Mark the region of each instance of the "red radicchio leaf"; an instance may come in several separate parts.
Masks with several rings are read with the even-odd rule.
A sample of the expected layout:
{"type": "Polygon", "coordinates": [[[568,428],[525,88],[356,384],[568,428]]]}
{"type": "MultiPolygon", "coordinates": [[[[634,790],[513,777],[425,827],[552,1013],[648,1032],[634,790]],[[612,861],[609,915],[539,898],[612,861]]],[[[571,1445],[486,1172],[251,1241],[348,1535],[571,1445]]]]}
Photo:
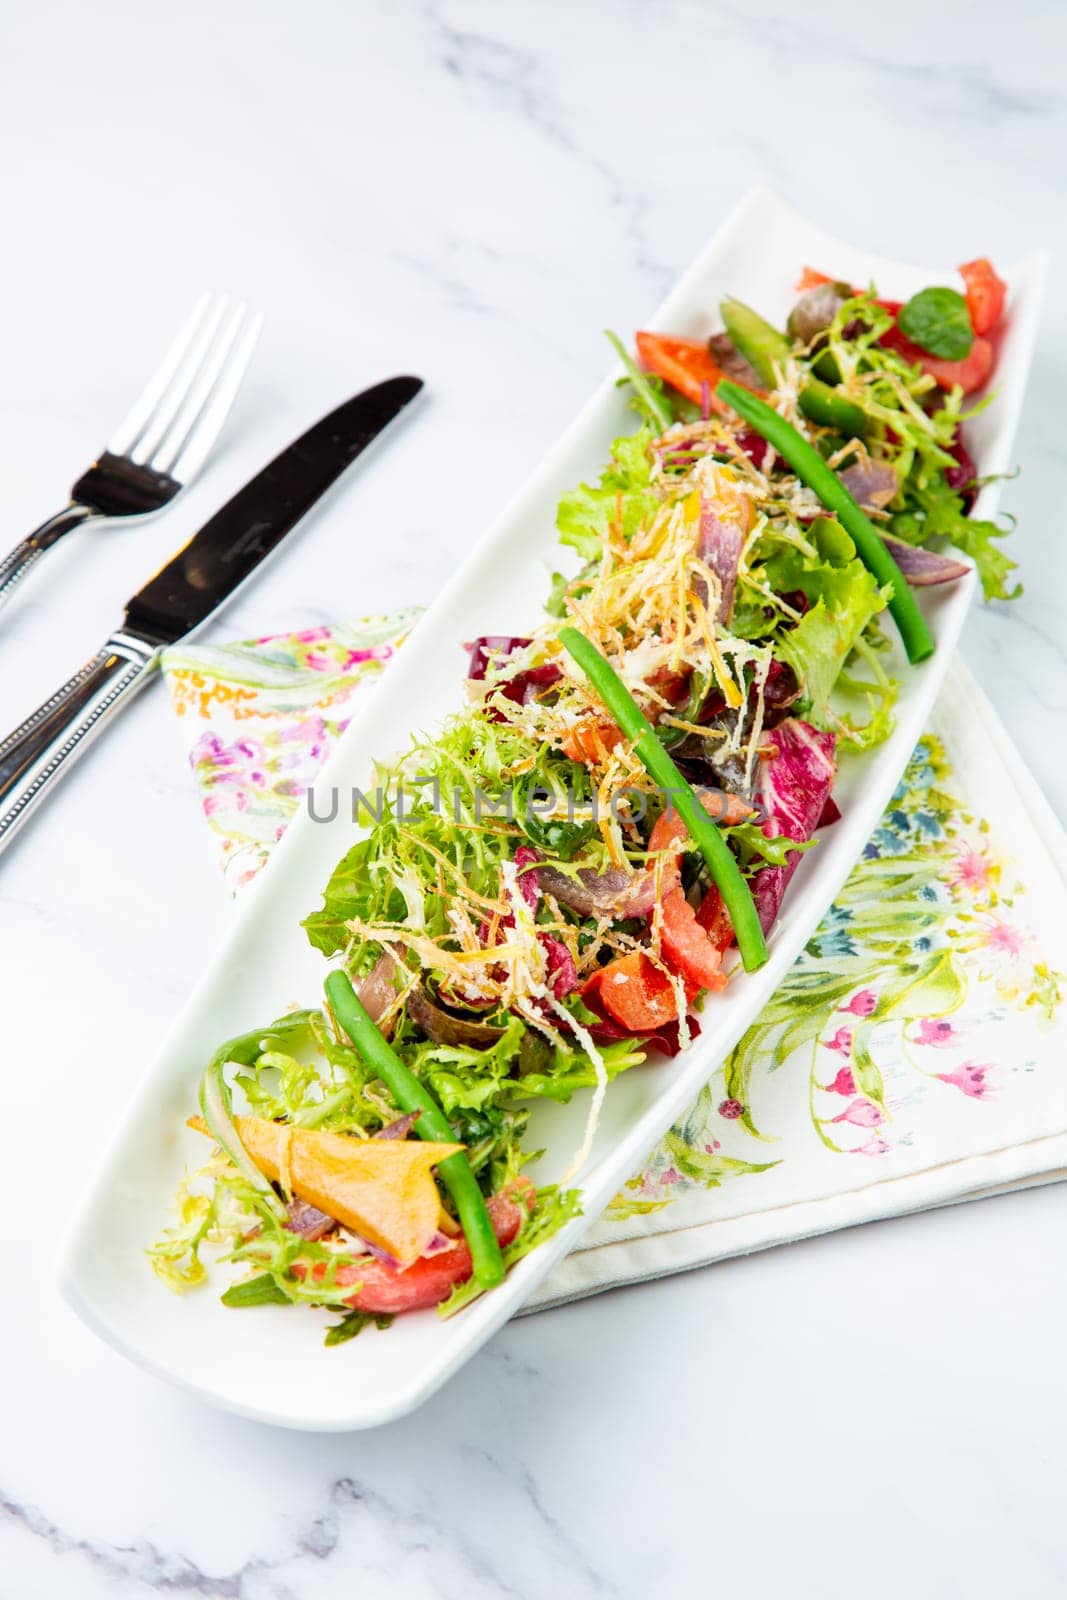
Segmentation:
{"type": "Polygon", "coordinates": [[[544,859],[536,849],[523,845],[516,850],[514,859],[517,870],[517,885],[531,911],[536,913],[540,902],[541,893],[536,865],[544,859]]]}
{"type": "Polygon", "coordinates": [[[539,940],[546,954],[547,980],[555,999],[562,999],[578,986],[578,976],[576,966],[568,948],[561,941],[542,931],[539,935],[539,940]]]}
{"type": "Polygon", "coordinates": [[[817,824],[818,828],[830,826],[840,820],[842,815],[841,809],[831,795],[827,798],[817,824]]]}
{"type": "Polygon", "coordinates": [[[770,468],[775,453],[771,445],[753,430],[742,430],[734,434],[735,441],[739,448],[750,460],[759,471],[766,473],[770,468]]]}
{"type": "Polygon", "coordinates": [[[976,465],[963,441],[962,434],[958,432],[956,439],[949,449],[949,453],[955,458],[957,466],[945,470],[945,479],[949,488],[963,495],[965,510],[969,512],[975,498],[978,473],[976,465]]]}
{"type": "MultiPolygon", "coordinates": [[[[783,835],[802,843],[813,837],[829,798],[835,773],[835,734],[818,730],[798,718],[787,718],[774,729],[775,754],[761,761],[756,782],[756,800],[766,818],[762,830],[768,838],[783,835]]],[[[751,881],[752,891],[764,933],[774,924],[787,884],[801,859],[800,852],[792,852],[784,866],[763,866],[751,881]]]]}
{"type": "MultiPolygon", "coordinates": [[[[548,983],[555,998],[562,999],[578,985],[578,976],[574,961],[566,945],[546,932],[538,932],[539,941],[545,951],[548,983]]],[[[523,845],[516,850],[514,860],[518,870],[517,883],[530,910],[536,915],[541,899],[540,872],[534,868],[544,859],[536,849],[523,845]]],[[[503,920],[503,925],[512,926],[514,919],[510,916],[503,920]]]]}
{"type": "MultiPolygon", "coordinates": [[[[514,653],[529,646],[532,641],[526,636],[480,636],[467,647],[471,651],[467,674],[470,681],[483,681],[514,653]]],[[[545,664],[520,671],[514,676],[493,689],[517,704],[526,704],[541,690],[560,680],[562,676],[560,669],[552,664],[545,664]]]]}

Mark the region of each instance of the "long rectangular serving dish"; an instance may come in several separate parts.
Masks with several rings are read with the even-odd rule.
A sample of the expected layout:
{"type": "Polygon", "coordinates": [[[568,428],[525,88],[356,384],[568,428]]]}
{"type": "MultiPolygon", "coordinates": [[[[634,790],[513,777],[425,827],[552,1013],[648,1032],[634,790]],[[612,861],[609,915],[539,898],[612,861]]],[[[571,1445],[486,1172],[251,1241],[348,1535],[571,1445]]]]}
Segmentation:
{"type": "MultiPolygon", "coordinates": [[[[835,792],[844,817],[801,862],[770,940],[770,960],[757,974],[739,973],[723,995],[710,997],[698,1041],[673,1061],[654,1060],[613,1082],[590,1159],[579,1179],[585,1213],[515,1267],[504,1285],[444,1323],[431,1311],[399,1318],[387,1332],[366,1331],[354,1344],[324,1348],[325,1313],[272,1307],[236,1312],[219,1304],[219,1282],[177,1299],[156,1281],[144,1252],[170,1208],[181,1172],[203,1160],[203,1141],[184,1127],[203,1065],[221,1040],[269,1021],[289,1004],[320,1004],[326,967],[299,927],[354,834],[343,805],[329,825],[299,816],[237,911],[233,927],[148,1074],[73,1228],[62,1268],[64,1292],[87,1323],[133,1360],[210,1401],[255,1419],[317,1431],[370,1427],[403,1415],[427,1398],[518,1309],[690,1102],[768,1000],[842,885],[893,791],[936,697],[976,587],[974,573],[953,586],[918,592],[938,645],[932,660],[910,669],[897,649],[892,668],[903,683],[894,735],[869,755],[843,759],[835,792]]],[[[538,619],[550,568],[560,560],[553,521],[560,493],[599,472],[614,437],[636,425],[612,372],[554,450],[436,601],[347,732],[316,787],[368,786],[372,760],[398,751],[413,732],[431,730],[461,702],[464,665],[461,641],[483,634],[525,633],[538,619]]],[[[698,338],[716,328],[719,297],[732,292],[781,322],[804,263],[899,298],[951,276],[948,268],[913,267],[872,256],[827,236],[766,191],[755,191],[740,204],[646,326],[698,338]]],[[[1010,267],[1008,312],[999,350],[995,404],[968,425],[967,440],[983,475],[1007,470],[1035,336],[1046,262],[1039,254],[1010,267]]],[[[584,1093],[567,1106],[538,1106],[527,1143],[548,1151],[532,1175],[541,1183],[562,1175],[580,1142],[588,1103],[584,1093]]],[[[998,484],[983,489],[976,514],[990,516],[997,506],[998,484]]]]}

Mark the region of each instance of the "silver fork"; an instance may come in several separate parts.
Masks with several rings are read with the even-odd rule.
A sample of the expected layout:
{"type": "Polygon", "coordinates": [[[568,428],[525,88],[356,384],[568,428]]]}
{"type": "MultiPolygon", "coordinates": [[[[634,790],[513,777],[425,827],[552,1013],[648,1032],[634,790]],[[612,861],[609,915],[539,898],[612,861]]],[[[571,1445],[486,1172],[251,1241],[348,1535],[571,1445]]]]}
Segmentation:
{"type": "Polygon", "coordinates": [[[261,329],[262,317],[242,302],[230,311],[228,295],[204,294],[151,380],[109,441],[103,453],[73,485],[69,504],[19,543],[0,563],[0,608],[42,555],[77,527],[89,522],[155,514],[169,504],[197,475],[232,406],[261,329]]]}

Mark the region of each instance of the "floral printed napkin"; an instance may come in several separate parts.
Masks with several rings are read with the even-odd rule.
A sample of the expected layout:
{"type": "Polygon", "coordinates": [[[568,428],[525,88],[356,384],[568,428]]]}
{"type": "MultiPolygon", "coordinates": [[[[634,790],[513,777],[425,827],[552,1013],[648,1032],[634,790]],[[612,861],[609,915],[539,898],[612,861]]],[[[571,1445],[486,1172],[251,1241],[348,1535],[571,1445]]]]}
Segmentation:
{"type": "MultiPolygon", "coordinates": [[[[1067,839],[973,679],[957,660],[901,785],[839,897],[759,1021],[531,1303],[541,1306],[851,1224],[1067,1177],[1067,1018],[1061,1006],[1067,955],[1067,839]]],[[[167,651],[163,668],[228,885],[235,894],[261,869],[336,740],[418,616],[413,610],[222,647],[194,646],[167,651]]]]}

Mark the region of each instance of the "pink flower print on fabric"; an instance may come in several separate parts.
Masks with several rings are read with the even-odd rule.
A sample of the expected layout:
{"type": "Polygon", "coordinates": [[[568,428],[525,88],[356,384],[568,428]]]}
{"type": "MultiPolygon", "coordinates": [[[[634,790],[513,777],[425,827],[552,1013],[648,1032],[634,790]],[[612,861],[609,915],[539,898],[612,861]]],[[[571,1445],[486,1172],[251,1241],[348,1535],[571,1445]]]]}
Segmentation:
{"type": "Polygon", "coordinates": [[[957,858],[949,873],[949,882],[976,892],[987,888],[996,875],[993,864],[988,856],[972,847],[963,851],[957,858]]]}
{"type": "Polygon", "coordinates": [[[994,1092],[993,1085],[987,1081],[987,1075],[993,1071],[992,1065],[968,1061],[962,1063],[951,1072],[934,1074],[938,1079],[957,1088],[968,1097],[980,1100],[987,1100],[993,1097],[994,1092]]]}
{"type": "Polygon", "coordinates": [[[957,1032],[950,1022],[942,1018],[924,1018],[920,1022],[913,1041],[920,1045],[942,1048],[953,1044],[957,1038],[957,1032]]]}
{"type": "Polygon", "coordinates": [[[831,1120],[835,1123],[847,1123],[859,1127],[873,1128],[881,1125],[885,1120],[885,1114],[874,1102],[863,1097],[855,1097],[843,1111],[831,1120]]]}
{"type": "Polygon", "coordinates": [[[847,1027],[841,1027],[834,1033],[832,1037],[824,1042],[826,1048],[850,1056],[852,1051],[852,1031],[847,1027]]]}
{"type": "Polygon", "coordinates": [[[832,1082],[824,1086],[827,1092],[835,1093],[846,1097],[855,1095],[856,1089],[853,1073],[849,1066],[841,1067],[832,1082]]]}
{"type": "Polygon", "coordinates": [[[882,1156],[890,1152],[891,1147],[888,1141],[880,1134],[872,1134],[864,1143],[854,1148],[851,1153],[875,1157],[882,1156]]]}
{"type": "Polygon", "coordinates": [[[982,919],[983,926],[981,934],[974,940],[975,946],[1000,954],[1012,957],[1020,957],[1025,947],[1028,937],[1023,929],[995,916],[990,916],[982,919]]]}
{"type": "Polygon", "coordinates": [[[862,1018],[868,1017],[877,1006],[878,998],[875,992],[870,989],[861,989],[846,1003],[839,1008],[840,1010],[862,1018]]]}

